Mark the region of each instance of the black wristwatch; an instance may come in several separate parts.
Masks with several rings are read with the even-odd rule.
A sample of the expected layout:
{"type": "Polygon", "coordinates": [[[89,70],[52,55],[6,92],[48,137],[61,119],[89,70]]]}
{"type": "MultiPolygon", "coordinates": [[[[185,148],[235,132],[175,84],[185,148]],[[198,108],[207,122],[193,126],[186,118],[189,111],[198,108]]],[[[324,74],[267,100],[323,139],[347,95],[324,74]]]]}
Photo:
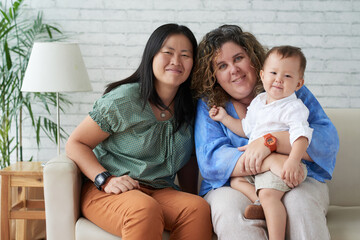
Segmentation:
{"type": "Polygon", "coordinates": [[[95,177],[95,179],[94,183],[98,190],[102,191],[102,185],[104,185],[108,177],[112,176],[108,171],[104,171],[106,172],[103,172],[99,174],[95,177]]]}

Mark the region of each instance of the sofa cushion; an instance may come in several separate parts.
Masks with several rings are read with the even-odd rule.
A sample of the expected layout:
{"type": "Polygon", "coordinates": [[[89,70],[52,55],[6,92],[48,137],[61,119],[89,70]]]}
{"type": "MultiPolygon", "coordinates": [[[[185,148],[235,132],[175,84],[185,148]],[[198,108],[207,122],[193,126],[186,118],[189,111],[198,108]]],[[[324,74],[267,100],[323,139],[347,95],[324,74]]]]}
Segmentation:
{"type": "Polygon", "coordinates": [[[352,207],[330,206],[327,215],[327,223],[330,233],[332,240],[348,240],[359,239],[360,235],[360,206],[352,207]]]}

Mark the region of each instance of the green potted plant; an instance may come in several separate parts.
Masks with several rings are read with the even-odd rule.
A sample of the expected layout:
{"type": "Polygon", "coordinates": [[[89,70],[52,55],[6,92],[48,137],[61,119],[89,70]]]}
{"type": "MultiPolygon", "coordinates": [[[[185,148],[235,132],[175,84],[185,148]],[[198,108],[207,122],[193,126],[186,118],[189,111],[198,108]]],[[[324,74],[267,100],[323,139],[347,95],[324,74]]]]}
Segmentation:
{"type": "MultiPolygon", "coordinates": [[[[20,91],[23,79],[34,41],[51,41],[63,39],[64,37],[59,29],[52,25],[44,23],[42,13],[38,11],[37,16],[25,16],[21,10],[24,0],[17,0],[8,7],[6,3],[0,3],[0,13],[1,17],[0,26],[0,51],[1,55],[0,66],[0,142],[0,168],[4,168],[10,164],[10,158],[11,154],[16,155],[16,161],[23,161],[22,150],[22,127],[25,114],[30,122],[35,133],[37,143],[38,147],[40,143],[40,135],[43,131],[52,141],[57,142],[57,126],[55,122],[49,118],[51,107],[56,105],[56,97],[55,93],[23,93],[20,91]],[[48,116],[35,116],[32,109],[34,104],[38,104],[46,110],[48,116]]],[[[64,105],[71,103],[62,95],[60,95],[60,102],[64,105]]],[[[61,128],[61,137],[63,138],[67,135],[61,128]]]]}

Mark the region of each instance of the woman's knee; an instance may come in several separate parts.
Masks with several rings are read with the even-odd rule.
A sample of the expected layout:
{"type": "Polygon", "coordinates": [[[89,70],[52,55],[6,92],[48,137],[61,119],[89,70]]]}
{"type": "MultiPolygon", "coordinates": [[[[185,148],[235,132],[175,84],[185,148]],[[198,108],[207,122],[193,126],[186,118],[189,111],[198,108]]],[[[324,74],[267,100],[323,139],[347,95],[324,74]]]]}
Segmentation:
{"type": "Polygon", "coordinates": [[[173,225],[172,232],[175,238],[180,235],[181,236],[191,234],[191,239],[211,239],[212,233],[211,213],[209,204],[202,198],[194,195],[191,199],[187,199],[186,204],[184,205],[182,210],[177,218],[175,225],[173,225]]]}
{"type": "Polygon", "coordinates": [[[326,222],[326,213],[329,201],[328,198],[328,192],[326,184],[318,182],[313,179],[308,177],[302,184],[288,192],[283,199],[284,205],[286,206],[288,218],[287,227],[287,238],[292,239],[329,239],[329,234],[326,222]]]}
{"type": "Polygon", "coordinates": [[[104,194],[94,188],[93,192],[96,196],[92,198],[88,197],[84,200],[82,198],[82,209],[84,216],[100,227],[113,234],[119,236],[132,236],[135,234],[146,234],[148,231],[156,236],[161,235],[164,228],[164,219],[161,208],[157,202],[154,199],[147,195],[135,190],[117,195],[110,195],[104,194]]]}
{"type": "Polygon", "coordinates": [[[163,223],[164,222],[163,217],[162,209],[158,202],[151,198],[147,198],[143,199],[138,199],[132,202],[131,206],[126,210],[125,216],[138,219],[138,220],[147,221],[151,223],[157,222],[159,221],[163,223]]]}
{"type": "Polygon", "coordinates": [[[311,213],[317,212],[320,216],[324,216],[326,214],[329,203],[328,191],[327,187],[325,183],[321,183],[311,178],[307,178],[304,182],[297,187],[293,189],[286,194],[283,199],[284,204],[288,209],[289,215],[297,216],[299,212],[313,212],[311,213]],[[301,201],[298,200],[301,199],[301,201]]]}
{"type": "Polygon", "coordinates": [[[240,235],[244,239],[267,239],[265,230],[266,226],[265,221],[251,221],[244,219],[243,215],[246,207],[252,202],[248,198],[239,191],[229,187],[222,187],[215,190],[211,190],[204,198],[210,203],[212,214],[212,221],[215,233],[216,233],[219,239],[238,239],[240,235]]]}
{"type": "Polygon", "coordinates": [[[251,202],[246,196],[239,191],[234,189],[230,187],[222,187],[211,191],[204,197],[209,204],[210,204],[213,217],[218,215],[222,215],[227,216],[234,215],[234,217],[237,217],[239,212],[244,212],[245,209],[251,202]]]}
{"type": "Polygon", "coordinates": [[[197,196],[193,196],[195,197],[190,201],[186,205],[184,210],[191,214],[193,214],[199,217],[204,216],[210,216],[211,212],[210,210],[210,206],[206,200],[201,197],[197,196]]]}
{"type": "MultiPolygon", "coordinates": [[[[146,239],[146,237],[153,237],[153,239],[160,237],[162,233],[165,225],[163,213],[161,207],[154,199],[146,197],[147,198],[132,201],[130,206],[127,207],[126,212],[122,211],[124,215],[123,217],[124,219],[122,229],[122,234],[123,238],[130,236],[135,239],[146,239]]],[[[121,218],[121,216],[118,217],[121,218]]]]}

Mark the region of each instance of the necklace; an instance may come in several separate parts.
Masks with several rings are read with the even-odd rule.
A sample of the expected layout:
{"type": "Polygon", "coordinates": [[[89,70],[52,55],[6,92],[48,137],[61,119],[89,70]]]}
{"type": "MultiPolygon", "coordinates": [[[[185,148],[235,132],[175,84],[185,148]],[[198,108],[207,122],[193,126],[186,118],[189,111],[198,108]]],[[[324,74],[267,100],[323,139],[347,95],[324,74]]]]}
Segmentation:
{"type": "Polygon", "coordinates": [[[165,110],[164,112],[163,110],[160,114],[161,119],[162,118],[165,118],[166,116],[165,110]]]}
{"type": "Polygon", "coordinates": [[[166,116],[166,111],[169,111],[171,113],[170,109],[169,108],[174,101],[175,97],[170,103],[170,104],[163,109],[160,109],[161,113],[160,111],[160,116],[161,118],[165,118],[166,116]]]}

